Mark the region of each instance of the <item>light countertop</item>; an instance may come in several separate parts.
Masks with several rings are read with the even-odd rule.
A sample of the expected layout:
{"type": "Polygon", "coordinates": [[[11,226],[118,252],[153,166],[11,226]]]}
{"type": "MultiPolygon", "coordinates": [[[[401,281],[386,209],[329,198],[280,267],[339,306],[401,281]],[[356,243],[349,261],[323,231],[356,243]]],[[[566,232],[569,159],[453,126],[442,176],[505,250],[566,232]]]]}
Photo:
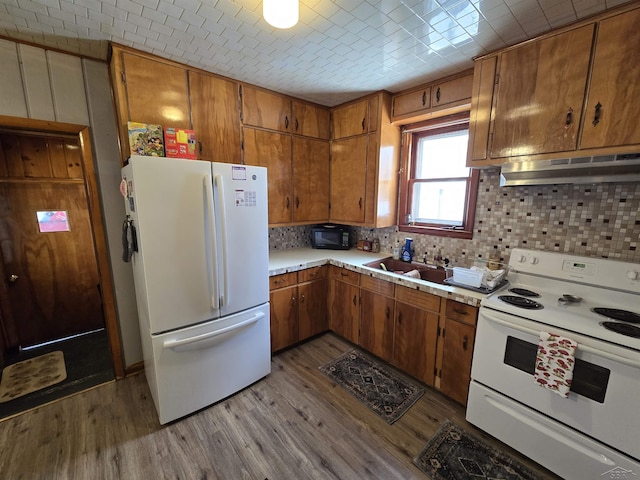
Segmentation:
{"type": "Polygon", "coordinates": [[[392,273],[364,266],[366,263],[390,257],[390,253],[386,252],[374,253],[361,251],[356,249],[346,250],[329,250],[306,248],[297,248],[279,251],[270,251],[269,258],[269,275],[272,276],[328,264],[344,268],[411,288],[423,291],[473,306],[479,306],[480,301],[487,295],[459,287],[438,284],[423,280],[415,279],[392,273]]]}

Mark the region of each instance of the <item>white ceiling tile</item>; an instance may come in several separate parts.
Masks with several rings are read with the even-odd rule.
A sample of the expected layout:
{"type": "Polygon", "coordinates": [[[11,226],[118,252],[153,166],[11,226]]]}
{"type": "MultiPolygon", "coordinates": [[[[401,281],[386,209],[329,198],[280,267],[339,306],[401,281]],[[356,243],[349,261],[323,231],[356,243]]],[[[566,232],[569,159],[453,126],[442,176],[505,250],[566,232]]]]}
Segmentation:
{"type": "Polygon", "coordinates": [[[626,2],[618,0],[300,0],[300,22],[293,28],[283,31],[271,27],[262,19],[262,0],[0,0],[0,34],[54,48],[106,58],[107,39],[220,74],[330,106],[379,89],[395,91],[471,67],[473,56],[530,38],[551,28],[626,2]]]}

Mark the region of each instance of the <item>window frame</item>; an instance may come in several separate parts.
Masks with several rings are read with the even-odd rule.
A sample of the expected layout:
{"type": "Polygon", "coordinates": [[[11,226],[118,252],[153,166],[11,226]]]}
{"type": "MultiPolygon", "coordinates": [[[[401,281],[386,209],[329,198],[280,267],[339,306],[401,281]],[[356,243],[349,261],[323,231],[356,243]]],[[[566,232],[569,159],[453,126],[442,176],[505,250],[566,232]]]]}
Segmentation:
{"type": "Polygon", "coordinates": [[[464,113],[433,119],[418,123],[406,125],[402,130],[402,152],[400,176],[398,229],[403,232],[423,234],[453,238],[472,239],[474,226],[479,184],[479,170],[472,168],[467,181],[465,197],[465,211],[463,217],[463,226],[445,226],[433,224],[406,222],[407,216],[411,212],[412,192],[411,185],[421,181],[414,179],[417,157],[417,150],[415,146],[419,138],[433,134],[444,133],[469,128],[469,111],[464,113]]]}

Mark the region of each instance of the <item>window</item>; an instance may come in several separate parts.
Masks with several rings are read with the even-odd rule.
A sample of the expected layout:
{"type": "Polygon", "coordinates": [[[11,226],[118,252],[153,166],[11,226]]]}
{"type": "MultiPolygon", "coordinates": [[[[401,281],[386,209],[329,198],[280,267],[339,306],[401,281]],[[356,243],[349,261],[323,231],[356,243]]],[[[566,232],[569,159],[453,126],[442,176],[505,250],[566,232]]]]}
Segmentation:
{"type": "Polygon", "coordinates": [[[400,187],[400,216],[399,227],[401,231],[462,238],[472,238],[479,175],[477,171],[465,166],[467,153],[468,135],[468,113],[407,126],[403,132],[403,143],[409,146],[403,154],[403,174],[400,187]]]}

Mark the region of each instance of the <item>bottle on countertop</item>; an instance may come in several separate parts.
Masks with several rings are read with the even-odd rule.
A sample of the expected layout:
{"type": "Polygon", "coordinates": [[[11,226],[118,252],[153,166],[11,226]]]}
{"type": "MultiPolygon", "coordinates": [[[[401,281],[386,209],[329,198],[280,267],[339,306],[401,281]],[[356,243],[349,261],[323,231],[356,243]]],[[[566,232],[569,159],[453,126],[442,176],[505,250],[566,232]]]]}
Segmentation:
{"type": "Polygon", "coordinates": [[[406,238],[405,240],[405,244],[402,249],[401,258],[403,261],[407,262],[411,262],[413,257],[412,246],[412,238],[406,238]]]}
{"type": "Polygon", "coordinates": [[[374,253],[379,253],[380,251],[380,242],[378,238],[374,238],[372,241],[371,247],[371,251],[374,253]]]}
{"type": "Polygon", "coordinates": [[[393,259],[396,260],[400,259],[400,245],[399,240],[397,240],[395,246],[393,247],[392,256],[393,259]]]}

